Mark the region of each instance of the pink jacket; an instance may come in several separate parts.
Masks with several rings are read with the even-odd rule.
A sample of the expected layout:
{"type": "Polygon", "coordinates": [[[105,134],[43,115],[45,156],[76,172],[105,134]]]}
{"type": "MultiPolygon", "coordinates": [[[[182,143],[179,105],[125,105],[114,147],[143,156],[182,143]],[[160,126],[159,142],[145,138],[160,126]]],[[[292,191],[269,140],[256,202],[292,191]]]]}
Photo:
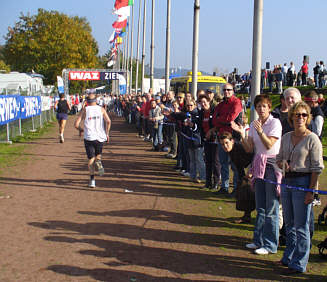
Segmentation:
{"type": "MultiPolygon", "coordinates": [[[[254,157],[252,164],[251,172],[253,176],[252,177],[252,187],[256,178],[263,179],[264,179],[264,176],[266,167],[267,159],[270,157],[275,157],[274,155],[256,154],[254,157]]],[[[275,174],[277,183],[281,183],[282,177],[282,173],[280,169],[275,164],[274,169],[275,174]]],[[[280,185],[276,185],[276,191],[278,196],[280,196],[281,189],[280,185]]]]}

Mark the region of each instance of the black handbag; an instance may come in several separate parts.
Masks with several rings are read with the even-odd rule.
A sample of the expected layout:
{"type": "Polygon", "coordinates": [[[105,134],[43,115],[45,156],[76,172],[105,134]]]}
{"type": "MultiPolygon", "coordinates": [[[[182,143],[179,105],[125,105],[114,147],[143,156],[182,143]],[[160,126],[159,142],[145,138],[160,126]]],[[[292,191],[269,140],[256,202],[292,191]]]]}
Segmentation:
{"type": "Polygon", "coordinates": [[[237,187],[236,194],[236,209],[240,211],[251,211],[255,210],[255,194],[248,179],[247,178],[243,178],[239,183],[237,187]]]}

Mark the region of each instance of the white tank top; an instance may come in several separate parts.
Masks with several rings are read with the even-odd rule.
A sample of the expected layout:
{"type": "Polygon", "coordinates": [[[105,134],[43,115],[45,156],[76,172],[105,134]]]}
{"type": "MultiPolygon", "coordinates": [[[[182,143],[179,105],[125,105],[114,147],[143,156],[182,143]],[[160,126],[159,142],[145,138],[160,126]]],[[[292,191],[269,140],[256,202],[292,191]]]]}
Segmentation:
{"type": "Polygon", "coordinates": [[[101,107],[97,105],[93,106],[87,106],[86,109],[86,114],[84,124],[84,139],[88,140],[89,141],[94,141],[96,140],[100,142],[105,142],[107,138],[104,125],[104,121],[101,107]]]}

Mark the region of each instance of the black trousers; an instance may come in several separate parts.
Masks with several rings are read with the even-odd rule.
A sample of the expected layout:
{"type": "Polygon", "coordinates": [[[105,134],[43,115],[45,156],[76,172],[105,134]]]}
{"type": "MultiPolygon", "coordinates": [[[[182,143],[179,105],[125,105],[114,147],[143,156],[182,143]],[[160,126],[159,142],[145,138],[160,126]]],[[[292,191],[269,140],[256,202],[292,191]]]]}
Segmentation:
{"type": "Polygon", "coordinates": [[[204,145],[205,160],[206,172],[206,183],[209,185],[213,184],[212,183],[212,176],[213,178],[214,184],[217,184],[219,182],[220,174],[220,165],[218,151],[218,144],[207,142],[205,142],[204,145]]]}

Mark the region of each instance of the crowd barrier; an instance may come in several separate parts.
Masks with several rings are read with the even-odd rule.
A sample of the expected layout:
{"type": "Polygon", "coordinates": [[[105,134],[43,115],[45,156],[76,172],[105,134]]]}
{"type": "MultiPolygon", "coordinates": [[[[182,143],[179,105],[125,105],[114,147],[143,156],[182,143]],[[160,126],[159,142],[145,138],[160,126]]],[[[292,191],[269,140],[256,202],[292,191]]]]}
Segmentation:
{"type": "Polygon", "coordinates": [[[11,140],[16,137],[35,130],[44,126],[45,123],[53,120],[55,115],[54,110],[54,98],[49,96],[31,96],[9,95],[0,95],[0,142],[11,143],[11,140]]]}

